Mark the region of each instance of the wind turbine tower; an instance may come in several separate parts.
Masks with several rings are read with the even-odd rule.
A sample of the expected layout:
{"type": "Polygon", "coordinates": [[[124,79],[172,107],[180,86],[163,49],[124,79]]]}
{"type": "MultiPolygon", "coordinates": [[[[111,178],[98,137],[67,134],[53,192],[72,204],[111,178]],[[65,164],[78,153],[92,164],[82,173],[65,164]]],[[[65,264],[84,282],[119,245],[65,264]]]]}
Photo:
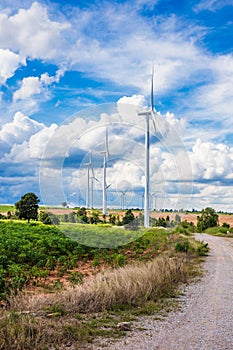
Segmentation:
{"type": "Polygon", "coordinates": [[[95,177],[94,170],[92,163],[92,155],[91,153],[90,161],[90,165],[92,173],[91,178],[91,207],[93,210],[94,206],[94,181],[99,182],[99,180],[95,177]]]}
{"type": "Polygon", "coordinates": [[[86,207],[89,208],[90,198],[90,168],[92,165],[91,161],[91,157],[90,155],[90,159],[88,163],[84,163],[85,166],[87,166],[87,184],[86,199],[86,207]]]}
{"type": "Polygon", "coordinates": [[[143,112],[139,112],[138,115],[141,116],[145,116],[146,118],[145,133],[145,179],[144,200],[144,227],[148,228],[149,226],[149,204],[150,200],[149,196],[150,188],[150,141],[149,136],[150,138],[150,132],[149,125],[150,117],[153,118],[154,114],[154,105],[153,90],[154,70],[152,70],[151,89],[151,97],[150,106],[149,110],[143,112]]]}
{"type": "Polygon", "coordinates": [[[101,152],[104,156],[103,163],[103,214],[106,215],[107,213],[107,188],[110,186],[107,186],[107,159],[109,155],[108,142],[108,129],[106,126],[105,143],[105,150],[101,152]]]}
{"type": "Polygon", "coordinates": [[[125,210],[124,209],[125,205],[125,198],[127,190],[122,191],[124,190],[120,191],[121,193],[121,209],[125,210]]]}

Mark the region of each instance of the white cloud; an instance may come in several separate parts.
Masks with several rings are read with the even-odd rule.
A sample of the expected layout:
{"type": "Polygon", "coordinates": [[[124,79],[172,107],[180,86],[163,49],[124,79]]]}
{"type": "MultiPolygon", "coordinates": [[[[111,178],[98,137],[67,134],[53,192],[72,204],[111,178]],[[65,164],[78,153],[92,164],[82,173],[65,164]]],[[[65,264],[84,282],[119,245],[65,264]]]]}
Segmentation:
{"type": "Polygon", "coordinates": [[[199,138],[193,147],[193,150],[190,156],[192,164],[194,180],[197,180],[201,182],[206,180],[210,180],[214,181],[219,180],[220,182],[224,182],[224,179],[233,178],[233,149],[223,144],[216,144],[209,142],[202,142],[199,138]]]}
{"type": "Polygon", "coordinates": [[[8,78],[12,77],[17,69],[22,65],[26,65],[26,61],[25,58],[20,55],[13,52],[7,49],[4,49],[6,50],[0,48],[0,83],[5,83],[8,78]]]}
{"type": "Polygon", "coordinates": [[[233,194],[233,186],[228,185],[227,187],[225,186],[221,186],[221,184],[218,184],[218,186],[209,184],[195,184],[195,189],[196,193],[192,195],[192,208],[200,209],[211,206],[217,210],[219,210],[229,212],[233,212],[232,200],[233,194]]]}
{"type": "Polygon", "coordinates": [[[0,43],[1,47],[7,47],[17,52],[19,52],[26,57],[28,56],[32,58],[42,58],[47,59],[55,57],[60,47],[62,39],[61,34],[62,31],[69,28],[69,24],[52,21],[49,18],[46,7],[37,2],[34,2],[29,9],[19,9],[18,13],[8,17],[7,14],[2,14],[0,18],[0,24],[5,29],[4,32],[0,33],[0,43]]]}
{"type": "Polygon", "coordinates": [[[26,116],[22,113],[21,112],[17,112],[14,116],[13,121],[4,125],[0,131],[0,140],[5,143],[9,145],[12,145],[16,143],[21,143],[28,140],[31,136],[32,135],[38,132],[42,129],[43,129],[44,125],[33,120],[26,116]]]}
{"type": "Polygon", "coordinates": [[[38,168],[40,159],[43,155],[46,146],[48,142],[54,133],[57,127],[55,123],[47,127],[43,123],[39,123],[33,120],[19,112],[17,112],[14,117],[13,121],[4,125],[0,132],[0,136],[1,148],[2,152],[1,163],[6,165],[7,164],[10,166],[15,163],[24,164],[24,171],[30,173],[35,167],[38,168]],[[34,165],[32,167],[32,161],[34,165]]]}
{"type": "Polygon", "coordinates": [[[29,77],[23,79],[21,88],[15,92],[13,96],[13,100],[16,101],[20,99],[25,99],[30,97],[35,94],[39,94],[41,91],[41,86],[40,81],[38,77],[29,77]]]}
{"type": "MultiPolygon", "coordinates": [[[[26,64],[26,58],[36,59],[53,60],[62,66],[62,61],[66,61],[66,54],[62,47],[67,46],[67,42],[62,36],[62,32],[70,28],[70,24],[67,22],[58,22],[50,20],[45,6],[37,2],[33,2],[30,8],[26,9],[20,8],[16,14],[11,15],[6,11],[0,13],[0,27],[5,29],[0,32],[0,83],[4,83],[8,78],[12,77],[17,69],[21,66],[26,64]]],[[[44,81],[48,80],[48,76],[42,75],[42,80],[44,81]]]]}
{"type": "Polygon", "coordinates": [[[201,0],[196,6],[195,4],[194,11],[199,12],[205,10],[211,11],[214,12],[224,7],[225,6],[232,6],[232,1],[230,0],[201,0]]]}
{"type": "Polygon", "coordinates": [[[13,101],[15,102],[18,100],[22,100],[27,99],[36,94],[40,94],[45,90],[48,85],[50,85],[55,82],[57,83],[64,72],[59,69],[56,73],[56,75],[55,76],[51,76],[47,73],[42,74],[40,78],[38,77],[32,76],[25,78],[23,78],[22,83],[20,89],[15,91],[13,95],[13,101]]]}
{"type": "MultiPolygon", "coordinates": [[[[86,169],[83,164],[91,149],[94,149],[93,158],[101,158],[99,151],[104,144],[106,115],[101,113],[98,120],[87,121],[82,118],[77,118],[71,122],[58,128],[54,123],[48,127],[29,118],[21,113],[16,113],[12,122],[4,125],[0,133],[0,140],[9,146],[9,150],[1,160],[3,164],[11,163],[11,165],[24,163],[24,171],[29,172],[39,167],[38,160],[42,157],[43,161],[41,169],[42,173],[51,169],[48,181],[47,175],[41,178],[41,184],[45,186],[45,192],[49,192],[49,184],[53,183],[53,189],[61,185],[61,181],[65,181],[73,192],[80,185],[83,192],[86,188],[86,169]],[[80,157],[80,149],[83,156],[83,161],[79,158],[76,165],[81,169],[72,171],[75,175],[70,176],[71,168],[63,169],[65,159],[72,153],[80,157]],[[61,158],[54,169],[54,163],[49,160],[56,160],[57,156],[61,158]],[[49,148],[45,148],[49,141],[49,148]]],[[[191,197],[192,178],[189,170],[188,153],[176,142],[169,143],[171,132],[167,132],[167,145],[172,147],[165,147],[160,143],[151,143],[151,191],[156,192],[162,200],[174,208],[181,208],[191,197]]],[[[110,154],[107,175],[112,191],[119,191],[123,182],[127,182],[131,192],[144,186],[144,144],[131,136],[133,126],[125,127],[127,114],[124,109],[125,116],[122,120],[121,134],[114,123],[109,125],[109,146],[110,154]]],[[[213,183],[217,181],[223,184],[233,178],[233,149],[221,143],[217,144],[205,142],[198,139],[189,155],[193,170],[194,187],[201,193],[200,203],[205,204],[204,196],[210,187],[207,182],[213,183]]],[[[102,171],[102,160],[97,166],[94,161],[95,173],[101,182],[94,186],[101,191],[102,171]]],[[[178,122],[174,115],[169,114],[168,118],[175,127],[178,122]]],[[[194,195],[193,208],[196,200],[196,195],[194,195]]],[[[63,196],[61,189],[59,196],[63,196]]],[[[143,130],[140,131],[143,138],[143,130]]],[[[49,193],[45,195],[49,197],[49,193]]]]}

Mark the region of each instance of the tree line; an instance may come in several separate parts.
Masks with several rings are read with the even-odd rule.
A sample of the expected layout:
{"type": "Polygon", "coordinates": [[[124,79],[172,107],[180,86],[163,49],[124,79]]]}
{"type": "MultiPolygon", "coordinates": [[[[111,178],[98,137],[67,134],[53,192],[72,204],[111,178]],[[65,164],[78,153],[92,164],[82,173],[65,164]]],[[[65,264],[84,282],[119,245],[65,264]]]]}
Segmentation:
{"type": "MultiPolygon", "coordinates": [[[[81,208],[77,208],[77,210],[63,215],[62,221],[67,222],[92,224],[107,223],[114,225],[120,226],[122,225],[132,229],[138,229],[143,223],[143,215],[141,212],[136,218],[132,209],[127,209],[121,221],[118,215],[112,214],[99,216],[101,215],[97,210],[87,211],[85,207],[81,208]]],[[[15,204],[16,211],[15,212],[15,218],[20,219],[24,219],[30,222],[30,220],[39,220],[45,224],[59,224],[59,217],[48,212],[41,210],[39,213],[39,205],[40,199],[32,191],[23,195],[15,204]]],[[[202,232],[209,228],[219,226],[219,216],[214,208],[208,207],[203,209],[197,217],[197,224],[196,228],[198,232],[202,232]]],[[[173,227],[181,223],[181,217],[176,213],[175,219],[171,221],[168,214],[166,218],[159,218],[157,219],[151,218],[151,226],[161,226],[166,228],[173,227]]],[[[222,227],[230,228],[230,224],[223,223],[222,227]]],[[[7,219],[12,217],[11,213],[7,213],[7,219]]]]}

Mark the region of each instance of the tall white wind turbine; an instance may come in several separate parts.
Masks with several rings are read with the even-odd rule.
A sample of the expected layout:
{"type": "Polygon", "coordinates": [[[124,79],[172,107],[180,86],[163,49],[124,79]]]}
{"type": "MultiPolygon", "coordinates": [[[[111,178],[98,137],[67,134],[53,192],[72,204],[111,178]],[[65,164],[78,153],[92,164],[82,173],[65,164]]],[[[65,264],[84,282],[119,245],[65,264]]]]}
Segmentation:
{"type": "Polygon", "coordinates": [[[105,143],[105,150],[101,152],[104,156],[103,163],[103,211],[102,211],[105,216],[107,213],[107,188],[110,186],[107,186],[107,160],[109,155],[108,140],[108,129],[106,125],[105,143]]]}
{"type": "Polygon", "coordinates": [[[150,131],[149,126],[150,116],[153,121],[155,111],[154,108],[153,86],[154,76],[154,69],[152,70],[151,89],[151,97],[150,106],[149,110],[143,112],[139,112],[138,115],[140,116],[144,116],[146,117],[145,138],[145,179],[144,200],[144,227],[148,228],[149,226],[149,206],[150,178],[150,158],[149,160],[150,154],[150,131]]]}

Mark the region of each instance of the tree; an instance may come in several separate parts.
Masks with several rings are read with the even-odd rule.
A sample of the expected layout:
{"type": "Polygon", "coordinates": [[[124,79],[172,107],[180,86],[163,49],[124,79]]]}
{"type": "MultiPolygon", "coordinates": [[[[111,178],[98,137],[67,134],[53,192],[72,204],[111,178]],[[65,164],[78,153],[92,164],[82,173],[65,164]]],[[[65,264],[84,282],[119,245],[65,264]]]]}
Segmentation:
{"type": "Polygon", "coordinates": [[[47,212],[43,211],[40,211],[39,215],[39,219],[43,224],[50,225],[52,224],[52,221],[50,216],[47,212]]]}
{"type": "Polygon", "coordinates": [[[39,198],[33,193],[32,192],[24,194],[19,201],[15,203],[16,211],[17,218],[29,220],[28,221],[29,223],[31,219],[37,220],[38,216],[38,210],[39,206],[38,203],[40,202],[39,198]]]}
{"type": "Polygon", "coordinates": [[[88,219],[86,208],[84,207],[80,208],[78,208],[77,213],[76,212],[78,219],[78,221],[81,222],[88,223],[89,221],[89,217],[88,219]]]}
{"type": "Polygon", "coordinates": [[[59,225],[60,223],[60,221],[58,217],[52,213],[50,212],[40,211],[39,215],[39,219],[43,224],[50,225],[59,225]]]}
{"type": "Polygon", "coordinates": [[[73,211],[69,213],[68,218],[70,219],[68,219],[70,223],[75,223],[75,211],[74,213],[73,211]]]}
{"type": "Polygon", "coordinates": [[[206,207],[208,208],[202,209],[201,214],[200,216],[197,216],[197,228],[198,232],[202,232],[206,229],[210,227],[213,227],[218,226],[218,215],[214,209],[210,207],[206,207]]]}
{"type": "Polygon", "coordinates": [[[125,216],[124,216],[122,221],[123,225],[126,225],[133,221],[135,218],[135,217],[131,209],[128,209],[125,214],[125,216]]]}

